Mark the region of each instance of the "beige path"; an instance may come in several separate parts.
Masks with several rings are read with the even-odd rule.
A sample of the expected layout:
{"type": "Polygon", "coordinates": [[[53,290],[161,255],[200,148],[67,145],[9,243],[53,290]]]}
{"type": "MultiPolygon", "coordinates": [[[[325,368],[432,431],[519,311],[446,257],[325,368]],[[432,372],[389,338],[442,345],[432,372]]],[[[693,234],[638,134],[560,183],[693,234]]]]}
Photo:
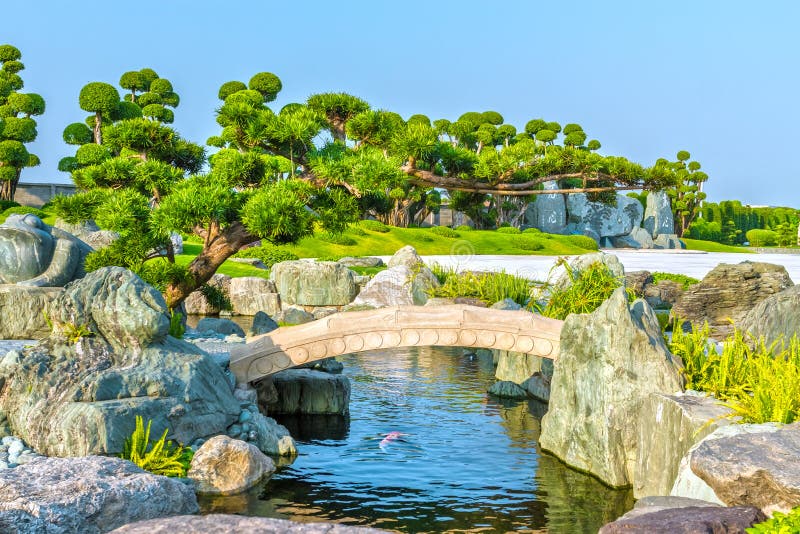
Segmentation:
{"type": "Polygon", "coordinates": [[[253,339],[245,345],[234,348],[231,352],[231,369],[240,383],[251,382],[284,369],[305,363],[343,354],[378,349],[419,346],[454,346],[508,350],[532,354],[551,359],[558,357],[560,334],[563,322],[522,311],[509,311],[488,309],[465,305],[448,305],[444,306],[406,306],[354,312],[342,312],[313,322],[291,327],[284,327],[253,339]]]}

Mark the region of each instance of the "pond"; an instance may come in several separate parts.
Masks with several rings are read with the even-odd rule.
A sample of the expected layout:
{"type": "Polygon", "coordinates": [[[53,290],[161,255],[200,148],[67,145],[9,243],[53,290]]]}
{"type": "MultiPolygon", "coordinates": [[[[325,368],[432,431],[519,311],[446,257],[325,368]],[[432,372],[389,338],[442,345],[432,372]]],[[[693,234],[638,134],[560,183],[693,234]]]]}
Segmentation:
{"type": "Polygon", "coordinates": [[[465,355],[461,349],[423,348],[372,352],[340,357],[353,387],[349,418],[330,416],[283,417],[278,420],[289,428],[298,443],[299,455],[294,463],[283,467],[265,484],[239,496],[204,499],[201,503],[204,512],[238,513],[305,521],[328,521],[408,532],[592,532],[633,507],[631,492],[608,489],[595,479],[568,468],[538,448],[540,419],[547,406],[536,402],[504,402],[488,397],[485,390],[495,381],[491,356],[465,355]],[[390,432],[403,433],[396,440],[383,440],[390,432]]]}

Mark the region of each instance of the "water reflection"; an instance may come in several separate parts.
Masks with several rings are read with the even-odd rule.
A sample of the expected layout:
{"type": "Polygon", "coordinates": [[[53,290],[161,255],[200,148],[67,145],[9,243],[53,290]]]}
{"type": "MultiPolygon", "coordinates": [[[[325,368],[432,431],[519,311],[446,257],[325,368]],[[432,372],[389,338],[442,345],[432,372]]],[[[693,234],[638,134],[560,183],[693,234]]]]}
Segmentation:
{"type": "Polygon", "coordinates": [[[501,402],[487,397],[485,391],[493,381],[492,369],[481,358],[464,356],[460,349],[401,349],[380,354],[365,353],[344,357],[345,371],[353,383],[350,418],[324,417],[283,419],[299,443],[300,455],[292,465],[283,468],[265,485],[241,496],[203,500],[202,510],[283,518],[301,521],[331,521],[407,532],[596,532],[600,526],[633,506],[630,492],[610,490],[593,478],[568,469],[555,458],[540,453],[537,441],[545,405],[533,402],[501,402]],[[381,440],[391,431],[407,434],[380,447],[381,440]]]}

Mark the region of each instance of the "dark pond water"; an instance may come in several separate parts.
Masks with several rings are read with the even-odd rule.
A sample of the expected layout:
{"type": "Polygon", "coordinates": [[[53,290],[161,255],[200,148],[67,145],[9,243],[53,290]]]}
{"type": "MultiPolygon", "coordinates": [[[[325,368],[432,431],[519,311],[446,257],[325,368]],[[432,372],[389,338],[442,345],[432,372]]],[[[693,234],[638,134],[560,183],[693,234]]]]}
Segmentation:
{"type": "Polygon", "coordinates": [[[556,459],[539,451],[537,442],[544,405],[531,402],[503,403],[488,397],[485,390],[495,381],[492,363],[454,349],[425,348],[362,353],[341,358],[353,387],[349,418],[322,416],[278,419],[294,434],[300,454],[293,464],[283,467],[264,485],[240,496],[204,500],[203,510],[309,521],[329,521],[409,532],[597,532],[599,527],[633,507],[631,492],[611,490],[594,479],[565,467],[556,459]],[[389,432],[402,432],[402,437],[380,445],[382,440],[389,432]]]}

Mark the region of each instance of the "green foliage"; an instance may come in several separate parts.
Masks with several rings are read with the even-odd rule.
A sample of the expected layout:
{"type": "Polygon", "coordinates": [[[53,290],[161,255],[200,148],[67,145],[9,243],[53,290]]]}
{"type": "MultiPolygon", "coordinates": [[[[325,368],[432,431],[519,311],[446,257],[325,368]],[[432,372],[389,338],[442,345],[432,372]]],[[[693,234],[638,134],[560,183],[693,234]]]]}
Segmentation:
{"type": "Polygon", "coordinates": [[[528,228],[522,231],[522,233],[537,234],[541,234],[542,232],[540,229],[532,227],[533,228],[528,228]]]}
{"type": "Polygon", "coordinates": [[[76,145],[83,145],[92,142],[92,131],[83,123],[72,123],[65,128],[63,134],[63,139],[67,144],[76,145]]]}
{"type": "Polygon", "coordinates": [[[120,101],[120,96],[117,90],[112,85],[101,82],[90,82],[81,89],[79,96],[79,106],[85,111],[91,112],[110,113],[114,111],[120,101]]]}
{"type": "Polygon", "coordinates": [[[185,327],[183,323],[183,314],[170,310],[170,318],[169,335],[173,337],[178,339],[182,339],[185,333],[185,327]]]}
{"type": "Polygon", "coordinates": [[[248,89],[258,91],[263,97],[265,102],[271,102],[275,99],[282,88],[282,82],[275,74],[267,72],[262,72],[255,75],[249,80],[248,89]]]}
{"type": "Polygon", "coordinates": [[[518,240],[517,245],[521,250],[530,251],[536,251],[543,250],[545,247],[544,243],[540,240],[536,238],[530,238],[526,237],[518,240]]]}
{"type": "Polygon", "coordinates": [[[243,82],[237,81],[230,81],[223,84],[220,88],[218,92],[218,98],[224,102],[230,95],[243,90],[247,90],[247,86],[243,82]]]}
{"type": "Polygon", "coordinates": [[[359,222],[361,227],[367,230],[374,232],[383,233],[387,233],[390,231],[390,227],[383,223],[379,221],[375,220],[363,220],[359,222]]]}
{"type": "Polygon", "coordinates": [[[751,246],[758,247],[767,247],[776,245],[778,240],[778,234],[771,230],[753,229],[746,232],[746,238],[751,246]]]}
{"type": "Polygon", "coordinates": [[[454,230],[448,227],[444,226],[434,226],[429,229],[430,232],[445,238],[459,238],[460,234],[454,230]]]}
{"type": "Polygon", "coordinates": [[[94,218],[98,207],[107,200],[111,192],[104,190],[93,190],[86,192],[81,192],[71,196],[61,195],[57,195],[50,200],[51,210],[56,216],[72,224],[78,224],[94,218]]]}
{"type": "Polygon", "coordinates": [[[723,342],[721,351],[709,338],[710,331],[707,324],[700,328],[693,328],[691,332],[685,333],[679,328],[675,328],[669,346],[671,351],[683,359],[687,389],[694,389],[712,394],[732,410],[731,417],[740,417],[740,422],[749,423],[777,422],[787,424],[800,420],[800,343],[796,336],[787,343],[780,341],[768,346],[763,339],[756,339],[737,330],[723,342]]]}
{"type": "Polygon", "coordinates": [[[20,204],[14,201],[6,200],[0,200],[0,211],[4,212],[8,209],[14,207],[20,207],[20,204]]]}
{"type": "Polygon", "coordinates": [[[87,325],[78,325],[68,322],[60,325],[61,334],[69,343],[73,344],[78,343],[81,339],[94,336],[94,332],[91,331],[87,325]]]}
{"type": "Polygon", "coordinates": [[[663,272],[654,272],[652,275],[654,284],[662,280],[670,280],[679,283],[684,290],[691,286],[700,282],[700,280],[686,275],[663,272]]]}
{"type": "Polygon", "coordinates": [[[201,292],[211,306],[223,310],[229,310],[233,308],[230,301],[219,287],[209,284],[204,284],[200,289],[201,292]]]}
{"type": "Polygon", "coordinates": [[[512,234],[518,234],[522,232],[519,228],[508,226],[504,227],[500,227],[495,230],[499,233],[512,234]]]}
{"type": "Polygon", "coordinates": [[[3,216],[6,217],[13,214],[18,214],[22,215],[27,214],[31,214],[36,216],[40,218],[45,218],[48,214],[44,211],[33,207],[16,205],[8,208],[3,211],[3,216]]]}
{"type": "Polygon", "coordinates": [[[141,416],[136,416],[135,429],[130,438],[125,441],[121,458],[132,462],[144,470],[154,474],[172,477],[186,477],[186,457],[187,453],[181,445],[173,445],[171,441],[166,440],[168,429],[164,430],[161,438],[151,443],[150,438],[150,433],[152,421],[148,420],[146,429],[141,416]]]}
{"type": "Polygon", "coordinates": [[[591,313],[610,297],[615,290],[623,285],[623,279],[617,277],[601,262],[595,263],[580,271],[573,271],[564,258],[560,258],[555,265],[565,267],[571,283],[565,287],[555,289],[551,291],[549,299],[544,307],[534,304],[533,308],[544,316],[563,320],[569,315],[575,313],[591,313]]]}
{"type": "Polygon", "coordinates": [[[255,258],[261,261],[267,268],[271,268],[274,264],[286,261],[298,260],[299,258],[296,254],[282,247],[279,247],[269,244],[259,246],[246,248],[241,250],[234,255],[235,257],[250,258],[255,258]]]}
{"type": "Polygon", "coordinates": [[[111,157],[110,152],[106,146],[90,143],[80,146],[78,149],[75,156],[78,164],[84,166],[100,164],[111,157]]]}
{"type": "Polygon", "coordinates": [[[462,232],[466,231],[470,231],[474,230],[471,226],[467,225],[460,225],[455,228],[456,231],[462,232]]]}
{"type": "Polygon", "coordinates": [[[771,518],[763,522],[756,524],[749,528],[745,528],[746,534],[795,534],[800,532],[800,507],[792,509],[787,515],[781,512],[774,512],[771,518]]]}
{"type": "Polygon", "coordinates": [[[597,242],[593,239],[587,236],[583,235],[568,235],[570,236],[565,236],[565,240],[571,244],[578,247],[582,248],[586,250],[598,250],[598,246],[597,242]]]}
{"type": "Polygon", "coordinates": [[[503,272],[495,273],[479,272],[458,272],[453,268],[446,268],[434,263],[432,270],[442,284],[438,288],[432,288],[429,292],[429,296],[447,298],[466,297],[479,299],[489,305],[508,298],[525,307],[530,299],[533,284],[530,280],[503,272]]]}
{"type": "Polygon", "coordinates": [[[318,235],[318,239],[326,243],[343,246],[353,246],[357,245],[357,241],[353,238],[346,235],[328,232],[323,232],[318,235]]]}

